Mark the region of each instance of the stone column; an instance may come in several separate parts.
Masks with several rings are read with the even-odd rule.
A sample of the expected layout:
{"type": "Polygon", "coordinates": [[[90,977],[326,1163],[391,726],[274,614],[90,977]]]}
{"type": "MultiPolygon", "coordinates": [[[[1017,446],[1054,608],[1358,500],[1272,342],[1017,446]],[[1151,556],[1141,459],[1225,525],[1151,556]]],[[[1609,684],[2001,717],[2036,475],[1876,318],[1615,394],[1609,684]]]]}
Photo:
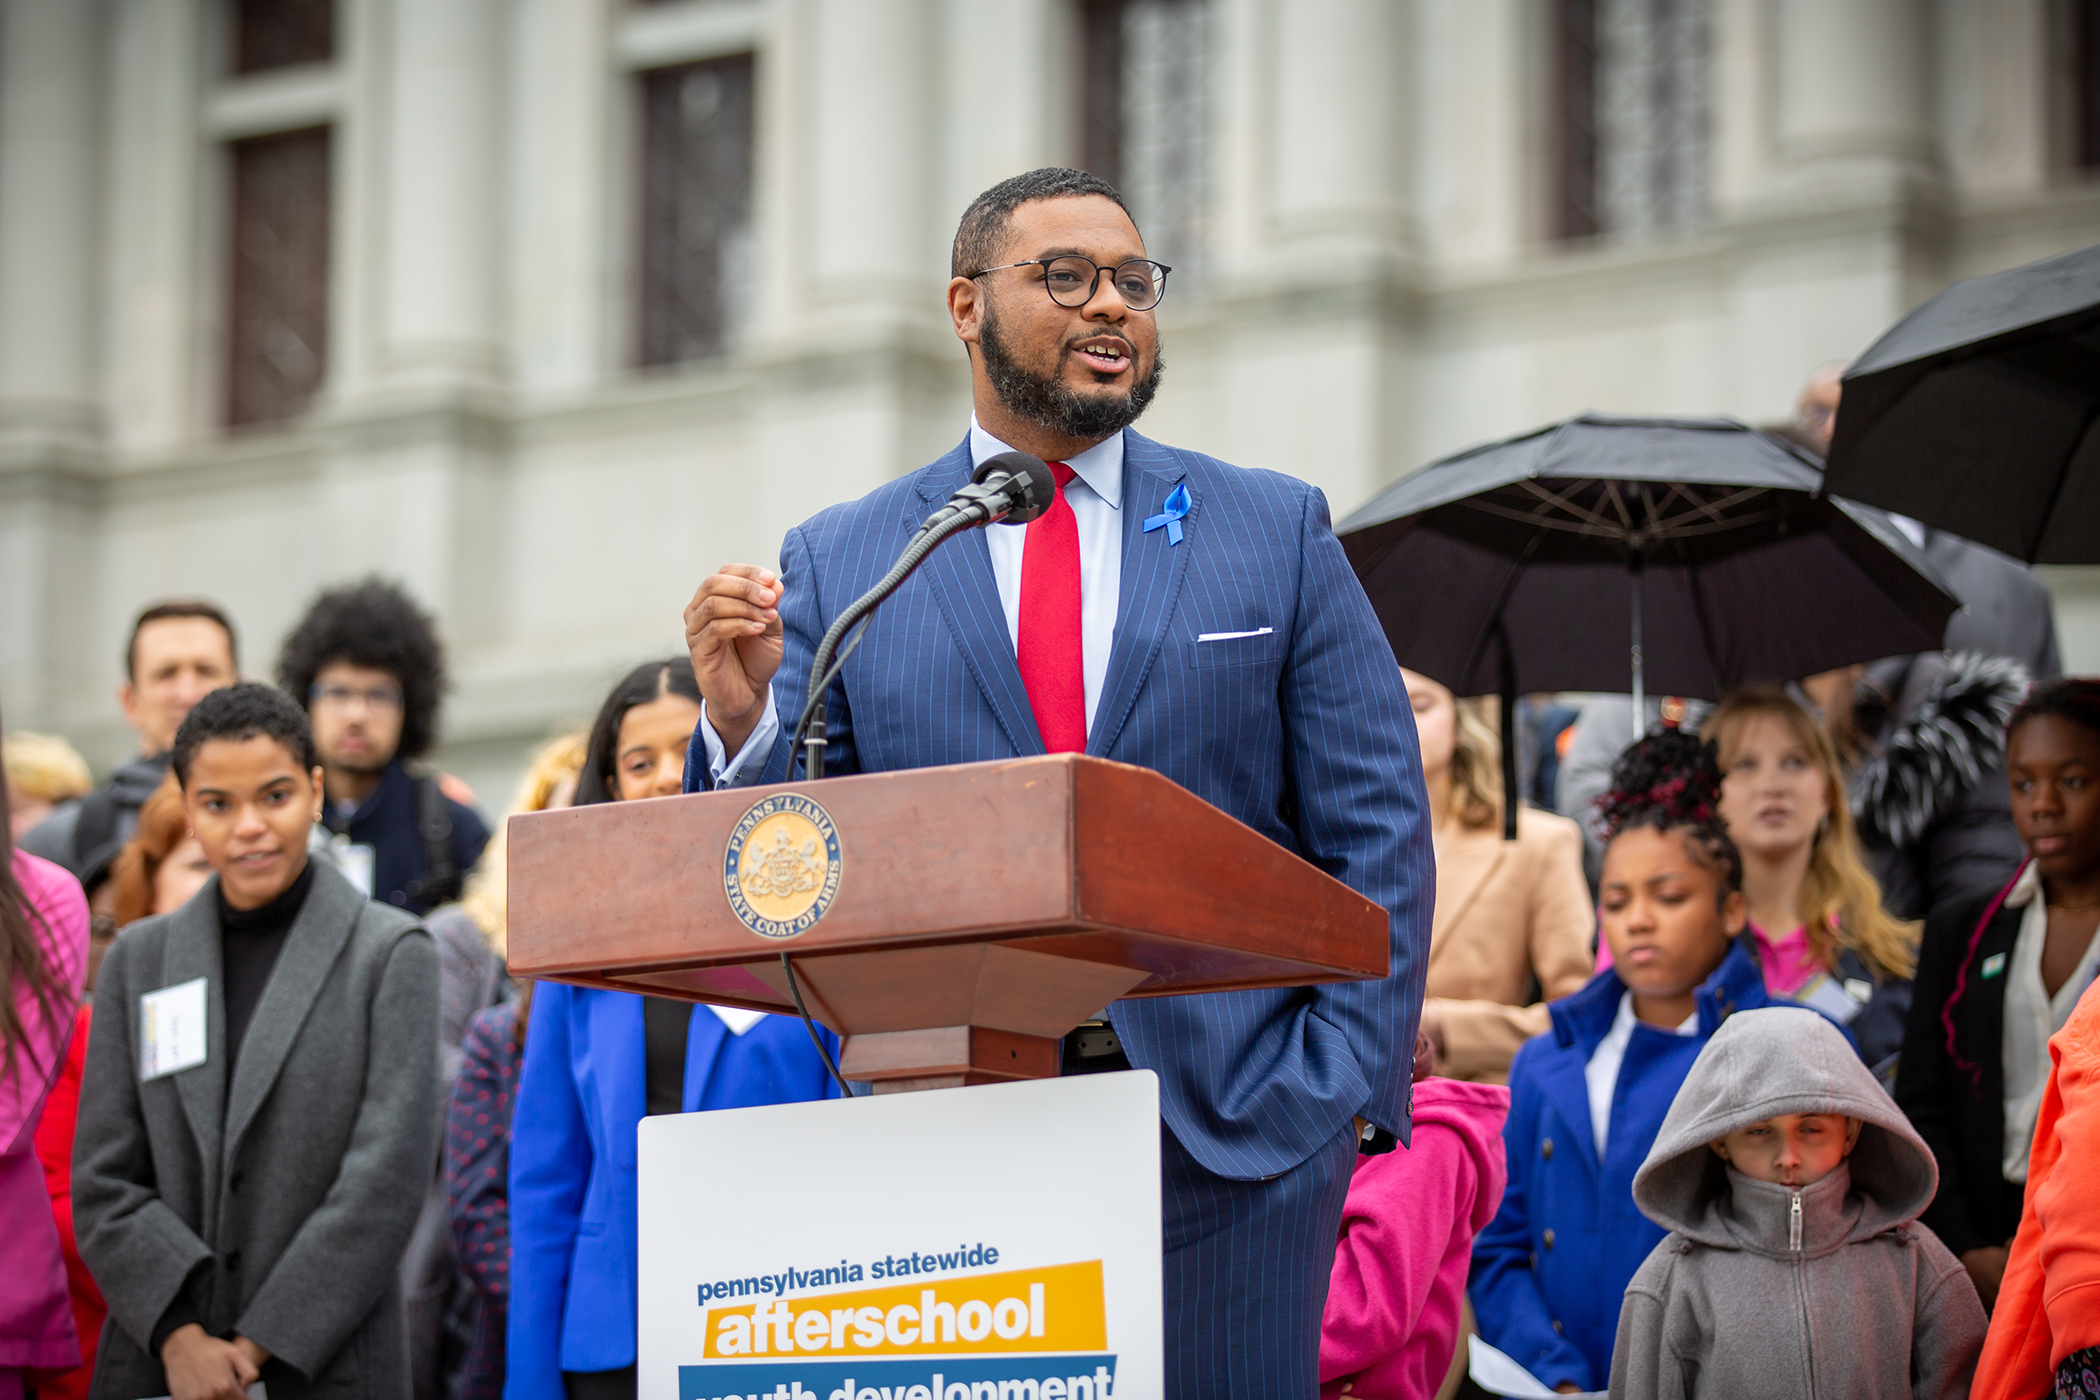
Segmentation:
{"type": "Polygon", "coordinates": [[[1886,189],[1904,177],[1936,174],[1937,159],[1931,124],[1930,53],[1934,8],[1920,0],[1850,0],[1840,5],[1821,0],[1779,0],[1777,20],[1777,102],[1773,120],[1777,155],[1796,177],[1858,186],[1868,180],[1886,189]]]}
{"type": "Polygon", "coordinates": [[[1413,237],[1406,210],[1409,169],[1405,110],[1414,58],[1406,41],[1407,10],[1386,0],[1293,0],[1271,14],[1276,103],[1270,162],[1273,228],[1280,244],[1360,257],[1412,252],[1413,237]]]}
{"type": "Polygon", "coordinates": [[[94,513],[90,479],[101,450],[101,420],[95,392],[97,189],[102,164],[97,116],[102,91],[97,36],[101,7],[86,0],[0,0],[0,561],[0,701],[15,726],[50,723],[109,708],[91,696],[93,678],[104,673],[91,659],[92,549],[86,543],[94,513]]]}

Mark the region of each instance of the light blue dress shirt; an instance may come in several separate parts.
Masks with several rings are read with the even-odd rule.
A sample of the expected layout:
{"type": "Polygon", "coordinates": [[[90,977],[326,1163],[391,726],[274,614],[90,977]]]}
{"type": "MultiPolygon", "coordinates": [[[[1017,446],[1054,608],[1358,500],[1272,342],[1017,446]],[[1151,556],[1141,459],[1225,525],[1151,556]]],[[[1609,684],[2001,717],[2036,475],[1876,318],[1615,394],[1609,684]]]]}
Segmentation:
{"type": "MultiPolygon", "coordinates": [[[[1122,552],[1121,497],[1124,439],[1120,432],[1065,461],[1076,475],[1063,492],[1074,514],[1080,545],[1082,637],[1086,722],[1090,735],[1111,652],[1119,604],[1122,552]]],[[[718,790],[754,782],[781,731],[777,708],[770,682],[760,722],[732,760],[704,711],[699,731],[706,749],[712,786],[718,790]]],[[[1012,644],[1018,648],[1020,597],[1026,525],[997,524],[985,528],[991,565],[1012,644]]],[[[1011,448],[982,429],[972,414],[969,442],[974,466],[1011,448]]],[[[957,541],[942,547],[961,547],[957,541]]]]}

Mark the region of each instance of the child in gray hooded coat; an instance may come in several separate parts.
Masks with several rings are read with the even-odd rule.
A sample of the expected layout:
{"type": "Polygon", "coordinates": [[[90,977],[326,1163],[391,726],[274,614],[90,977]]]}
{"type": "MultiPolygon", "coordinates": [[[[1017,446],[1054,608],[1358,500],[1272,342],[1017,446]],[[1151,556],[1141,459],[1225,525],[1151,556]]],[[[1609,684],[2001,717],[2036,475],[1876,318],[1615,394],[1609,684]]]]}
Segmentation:
{"type": "Polygon", "coordinates": [[[1834,1025],[1810,1009],[1774,1008],[1738,1012],[1722,1024],[1694,1062],[1632,1186],[1641,1211],[1671,1232],[1637,1271],[1623,1302],[1609,1385],[1614,1400],[1672,1400],[1676,1397],[1912,1397],[1935,1400],[1966,1397],[1987,1327],[1982,1304],[1962,1265],[1918,1218],[1935,1193],[1938,1170],[1929,1150],[1834,1025]]]}

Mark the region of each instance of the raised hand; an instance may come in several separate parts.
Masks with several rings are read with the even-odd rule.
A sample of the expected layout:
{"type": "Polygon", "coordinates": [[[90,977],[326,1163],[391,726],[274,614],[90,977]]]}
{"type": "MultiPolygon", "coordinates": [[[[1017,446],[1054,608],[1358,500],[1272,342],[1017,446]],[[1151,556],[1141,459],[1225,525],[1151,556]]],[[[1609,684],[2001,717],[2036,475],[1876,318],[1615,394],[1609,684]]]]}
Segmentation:
{"type": "Polygon", "coordinates": [[[785,582],[769,570],[745,564],[726,564],[703,581],[684,613],[685,634],[695,680],[706,703],[708,717],[729,754],[736,753],[759,723],[769,682],[781,663],[784,637],[778,609],[785,582]]]}

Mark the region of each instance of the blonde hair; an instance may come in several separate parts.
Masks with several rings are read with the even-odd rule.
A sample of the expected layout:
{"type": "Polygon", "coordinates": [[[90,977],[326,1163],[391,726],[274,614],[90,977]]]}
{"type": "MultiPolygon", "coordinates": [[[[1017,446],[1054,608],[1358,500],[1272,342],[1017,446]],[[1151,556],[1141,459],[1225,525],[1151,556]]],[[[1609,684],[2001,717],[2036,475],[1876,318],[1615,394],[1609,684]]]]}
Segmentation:
{"type": "Polygon", "coordinates": [[[1781,690],[1765,688],[1740,693],[1722,702],[1702,726],[1702,737],[1716,742],[1724,778],[1748,719],[1768,716],[1782,723],[1823,775],[1826,795],[1824,819],[1819,825],[1797,907],[1815,956],[1827,967],[1834,965],[1837,947],[1849,947],[1876,969],[1894,978],[1914,977],[1920,925],[1895,918],[1884,909],[1878,883],[1867,866],[1849,808],[1845,777],[1830,733],[1806,709],[1781,690]]]}
{"type": "Polygon", "coordinates": [[[1495,697],[1455,699],[1454,748],[1449,768],[1449,788],[1452,805],[1461,822],[1472,828],[1485,828],[1498,822],[1502,815],[1501,746],[1498,732],[1499,700],[1495,697]]]}
{"type": "MultiPolygon", "coordinates": [[[[466,884],[460,902],[463,911],[478,925],[499,955],[507,951],[507,820],[499,822],[466,884]]],[[[565,786],[571,791],[586,757],[586,733],[579,731],[548,740],[532,754],[527,772],[506,816],[549,809],[565,786]]]]}
{"type": "Polygon", "coordinates": [[[87,795],[95,786],[86,761],[63,739],[53,735],[30,731],[19,731],[7,734],[0,744],[7,782],[24,796],[55,804],[87,795]]]}

